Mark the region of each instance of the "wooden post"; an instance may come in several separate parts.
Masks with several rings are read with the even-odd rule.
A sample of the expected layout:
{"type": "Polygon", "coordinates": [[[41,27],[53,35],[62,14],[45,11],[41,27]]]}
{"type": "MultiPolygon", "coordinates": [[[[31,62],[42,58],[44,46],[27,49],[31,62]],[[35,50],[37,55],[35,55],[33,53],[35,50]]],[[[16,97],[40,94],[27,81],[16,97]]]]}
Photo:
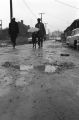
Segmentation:
{"type": "Polygon", "coordinates": [[[13,16],[13,12],[12,5],[12,0],[10,0],[10,22],[13,16]]]}

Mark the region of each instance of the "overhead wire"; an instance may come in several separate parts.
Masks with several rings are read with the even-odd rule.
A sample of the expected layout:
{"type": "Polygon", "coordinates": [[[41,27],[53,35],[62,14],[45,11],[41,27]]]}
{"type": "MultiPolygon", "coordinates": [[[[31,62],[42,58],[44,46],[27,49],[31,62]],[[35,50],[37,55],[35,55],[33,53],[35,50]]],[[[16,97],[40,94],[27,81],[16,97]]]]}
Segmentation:
{"type": "MultiPolygon", "coordinates": [[[[74,9],[79,10],[79,8],[70,4],[63,2],[60,0],[53,0],[54,1],[51,0],[48,1],[52,4],[53,4],[53,1],[57,2],[63,5],[70,7],[74,9]]],[[[47,24],[51,27],[52,27],[54,26],[47,24]]],[[[67,21],[65,19],[62,19],[62,21],[64,20],[67,21]]],[[[61,19],[60,18],[60,20],[61,20],[61,19]]]]}
{"type": "Polygon", "coordinates": [[[29,6],[26,1],[27,0],[22,0],[24,4],[34,17],[37,18],[33,11],[29,6]]]}
{"type": "Polygon", "coordinates": [[[59,0],[55,0],[55,2],[57,2],[66,6],[79,10],[79,8],[70,4],[63,2],[59,0]]]}
{"type": "MultiPolygon", "coordinates": [[[[72,7],[72,5],[65,3],[59,0],[52,0],[54,1],[50,0],[49,1],[51,4],[52,6],[53,2],[53,1],[58,2],[61,4],[63,4],[69,7],[72,7]],[[61,2],[63,3],[60,3],[61,2]]],[[[64,22],[64,21],[68,22],[67,21],[66,19],[60,19],[59,17],[57,20],[57,17],[55,17],[57,21],[58,20],[60,20],[64,22]]],[[[79,8],[78,8],[74,6],[73,5],[74,8],[79,9],[79,8]]]]}

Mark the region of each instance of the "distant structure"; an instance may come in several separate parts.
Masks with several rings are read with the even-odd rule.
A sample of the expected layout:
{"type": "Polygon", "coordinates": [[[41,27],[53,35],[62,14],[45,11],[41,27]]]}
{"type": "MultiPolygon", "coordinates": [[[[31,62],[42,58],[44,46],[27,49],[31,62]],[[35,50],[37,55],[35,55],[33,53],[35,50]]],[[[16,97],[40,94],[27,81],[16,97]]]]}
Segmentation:
{"type": "Polygon", "coordinates": [[[2,20],[0,20],[0,30],[2,30],[2,20]]]}
{"type": "Polygon", "coordinates": [[[24,20],[22,20],[18,22],[19,28],[19,35],[22,36],[27,36],[28,34],[28,32],[27,32],[30,27],[29,25],[25,25],[23,21],[24,20]]]}
{"type": "Polygon", "coordinates": [[[49,23],[44,23],[45,29],[47,34],[47,24],[49,23]]]}
{"type": "Polygon", "coordinates": [[[52,38],[55,39],[60,39],[62,32],[58,30],[59,31],[56,31],[52,32],[52,38]]]}
{"type": "Polygon", "coordinates": [[[66,30],[64,30],[65,37],[66,36],[70,36],[72,32],[73,29],[79,28],[79,19],[77,19],[73,21],[71,25],[66,28],[66,30]]]}
{"type": "MultiPolygon", "coordinates": [[[[30,36],[28,33],[28,29],[31,27],[29,25],[25,25],[23,22],[23,20],[22,20],[18,22],[19,28],[19,36],[22,37],[26,37],[30,36]]],[[[0,23],[1,27],[0,25],[0,29],[2,29],[1,31],[0,32],[0,40],[8,40],[9,38],[8,32],[8,28],[3,29],[2,28],[2,23],[0,23]]]]}

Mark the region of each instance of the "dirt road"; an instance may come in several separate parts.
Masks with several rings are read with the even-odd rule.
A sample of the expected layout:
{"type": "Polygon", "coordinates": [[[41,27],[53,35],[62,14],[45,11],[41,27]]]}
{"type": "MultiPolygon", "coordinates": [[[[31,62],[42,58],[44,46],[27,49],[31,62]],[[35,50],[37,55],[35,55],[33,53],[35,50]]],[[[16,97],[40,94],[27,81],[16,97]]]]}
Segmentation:
{"type": "Polygon", "coordinates": [[[8,47],[0,48],[0,120],[79,120],[79,51],[75,51],[72,49],[62,46],[62,43],[60,43],[53,41],[45,41],[42,49],[36,48],[38,49],[34,49],[33,50],[32,45],[27,45],[17,46],[15,50],[14,50],[10,47],[8,47]]]}

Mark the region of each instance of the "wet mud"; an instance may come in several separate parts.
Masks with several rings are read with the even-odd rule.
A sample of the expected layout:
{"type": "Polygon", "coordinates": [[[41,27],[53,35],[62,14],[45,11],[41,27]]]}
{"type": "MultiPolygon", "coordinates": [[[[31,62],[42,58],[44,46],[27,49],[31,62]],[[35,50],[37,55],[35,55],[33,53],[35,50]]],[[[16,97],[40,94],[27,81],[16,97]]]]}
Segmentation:
{"type": "Polygon", "coordinates": [[[0,49],[1,53],[0,52],[1,57],[0,62],[0,120],[78,120],[79,118],[79,53],[76,51],[72,51],[66,47],[62,46],[62,43],[57,42],[53,41],[47,41],[45,42],[44,43],[44,47],[41,49],[33,49],[31,45],[16,46],[16,50],[11,50],[13,49],[9,47],[7,48],[2,48],[0,49]],[[60,54],[64,54],[64,56],[62,55],[60,54]]]}

